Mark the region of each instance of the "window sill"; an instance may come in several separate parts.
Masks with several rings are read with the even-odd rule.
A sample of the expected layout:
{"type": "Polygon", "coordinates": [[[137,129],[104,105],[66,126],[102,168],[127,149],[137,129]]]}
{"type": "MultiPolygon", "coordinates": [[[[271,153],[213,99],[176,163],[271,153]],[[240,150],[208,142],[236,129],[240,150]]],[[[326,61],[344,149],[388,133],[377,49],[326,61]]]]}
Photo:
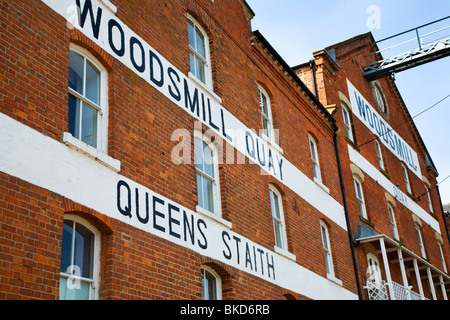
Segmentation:
{"type": "Polygon", "coordinates": [[[222,99],[212,91],[212,88],[210,88],[199,80],[197,77],[190,72],[188,74],[189,79],[190,79],[205,90],[210,96],[220,104],[222,104],[222,99]]]}
{"type": "Polygon", "coordinates": [[[196,212],[200,214],[216,221],[221,224],[230,229],[232,229],[232,223],[211,212],[197,205],[196,208],[196,212]]]}
{"type": "Polygon", "coordinates": [[[335,283],[340,286],[344,285],[343,284],[342,281],[337,278],[333,275],[327,273],[327,279],[335,283]]]}
{"type": "Polygon", "coordinates": [[[291,260],[296,261],[296,256],[288,251],[277,246],[274,246],[274,251],[279,254],[291,260]]]}
{"type": "Polygon", "coordinates": [[[271,138],[269,138],[266,134],[262,133],[260,136],[261,139],[272,147],[276,150],[282,155],[284,152],[282,148],[271,138]]]}
{"type": "Polygon", "coordinates": [[[314,178],[314,182],[327,193],[329,194],[330,192],[329,188],[326,187],[320,180],[315,177],[314,178]]]}
{"type": "Polygon", "coordinates": [[[120,172],[121,163],[120,161],[111,157],[89,145],[74,137],[68,132],[63,132],[63,143],[69,147],[81,153],[82,153],[99,162],[116,172],[120,172]]]}
{"type": "Polygon", "coordinates": [[[106,6],[113,14],[117,13],[117,7],[108,0],[100,0],[100,2],[106,6]]]}

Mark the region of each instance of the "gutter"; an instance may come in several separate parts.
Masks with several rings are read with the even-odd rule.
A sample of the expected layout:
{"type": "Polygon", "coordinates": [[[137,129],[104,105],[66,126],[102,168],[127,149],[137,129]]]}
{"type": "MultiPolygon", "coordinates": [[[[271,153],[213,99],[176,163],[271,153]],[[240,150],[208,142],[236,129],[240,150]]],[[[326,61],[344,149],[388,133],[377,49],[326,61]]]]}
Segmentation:
{"type": "Polygon", "coordinates": [[[352,258],[355,277],[358,293],[359,300],[362,300],[362,295],[358,269],[355,253],[355,244],[352,233],[347,203],[346,199],[345,188],[343,178],[341,163],[337,139],[337,133],[339,129],[335,122],[333,124],[334,133],[333,138],[334,143],[337,162],[339,174],[340,183],[342,195],[344,209],[347,227],[350,247],[352,258]]]}

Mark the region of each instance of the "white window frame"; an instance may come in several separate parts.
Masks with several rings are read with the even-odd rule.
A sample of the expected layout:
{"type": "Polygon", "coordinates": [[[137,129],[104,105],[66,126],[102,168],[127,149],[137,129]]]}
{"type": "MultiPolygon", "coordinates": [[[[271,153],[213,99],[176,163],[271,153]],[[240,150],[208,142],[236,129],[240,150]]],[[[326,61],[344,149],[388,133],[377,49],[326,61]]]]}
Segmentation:
{"type": "Polygon", "coordinates": [[[432,203],[430,193],[430,188],[425,184],[424,183],[425,187],[425,188],[427,196],[430,212],[430,213],[434,214],[433,204],[432,203]]]}
{"type": "Polygon", "coordinates": [[[317,179],[317,182],[322,183],[322,179],[321,172],[320,163],[318,153],[318,148],[316,140],[310,135],[308,135],[310,152],[313,168],[313,175],[315,182],[317,179]]]}
{"type": "Polygon", "coordinates": [[[210,300],[209,295],[208,288],[204,288],[206,283],[203,276],[204,272],[207,272],[213,276],[215,281],[215,289],[216,299],[213,300],[222,300],[222,280],[215,270],[206,265],[202,265],[201,268],[201,280],[202,296],[202,300],[210,300]]]}
{"type": "MultiPolygon", "coordinates": [[[[194,151],[196,147],[195,144],[196,139],[199,139],[202,143],[202,147],[204,142],[212,151],[212,165],[213,169],[214,177],[211,176],[201,170],[195,166],[196,172],[196,178],[198,173],[202,178],[210,180],[212,183],[212,198],[214,211],[206,210],[200,203],[196,207],[196,211],[204,214],[215,219],[222,216],[221,209],[220,184],[218,164],[218,152],[216,146],[212,143],[210,139],[201,133],[195,132],[194,137],[194,151]]],[[[220,222],[228,225],[222,218],[220,222]]],[[[195,159],[195,164],[197,163],[197,159],[195,159]]],[[[197,184],[197,193],[199,187],[197,184]]],[[[194,159],[195,157],[195,151],[194,153],[194,159]]]]}
{"type": "Polygon", "coordinates": [[[353,176],[354,185],[359,214],[362,218],[367,219],[368,219],[367,212],[364,199],[364,194],[361,181],[355,176],[353,176]]]}
{"type": "Polygon", "coordinates": [[[374,94],[376,102],[377,105],[382,114],[387,114],[388,108],[387,110],[387,105],[386,100],[384,94],[382,90],[378,84],[374,84],[373,87],[374,94]]]}
{"type": "Polygon", "coordinates": [[[352,127],[350,115],[349,110],[344,104],[345,103],[341,103],[342,109],[343,119],[346,136],[350,141],[354,142],[353,132],[352,127]]]}
{"type": "Polygon", "coordinates": [[[442,243],[439,241],[438,240],[439,251],[440,249],[441,260],[443,267],[444,272],[446,273],[448,272],[447,269],[446,263],[442,247],[442,243]]]}
{"type": "MultiPolygon", "coordinates": [[[[74,44],[70,43],[70,50],[78,54],[88,61],[100,72],[99,96],[99,104],[96,104],[89,100],[89,105],[97,110],[97,144],[96,149],[103,153],[107,154],[107,139],[108,117],[108,74],[106,70],[90,52],[83,48],[74,44]]],[[[77,99],[86,102],[87,98],[72,89],[68,85],[68,92],[77,99]]],[[[81,144],[85,145],[85,149],[90,149],[87,147],[93,147],[80,140],[81,144]]],[[[68,131],[66,135],[71,135],[68,131]]]]}
{"type": "MultiPolygon", "coordinates": [[[[204,82],[196,75],[189,71],[189,77],[195,80],[199,84],[212,93],[213,89],[212,74],[209,42],[209,38],[206,31],[203,28],[192,16],[188,14],[187,18],[194,26],[194,32],[197,28],[202,35],[204,40],[205,53],[205,57],[202,57],[201,54],[196,51],[190,44],[188,38],[189,53],[192,53],[193,55],[204,63],[204,73],[205,80],[204,82]]],[[[190,23],[188,21],[187,25],[190,23]]]]}
{"type": "Polygon", "coordinates": [[[262,125],[262,134],[263,138],[264,138],[270,142],[272,142],[274,137],[273,130],[273,121],[271,103],[270,97],[263,87],[262,87],[258,85],[258,96],[260,108],[262,125]],[[267,113],[264,112],[263,107],[263,97],[264,97],[266,101],[267,106],[266,104],[267,113]],[[267,129],[264,128],[264,123],[268,124],[267,125],[267,129]]]}
{"type": "Polygon", "coordinates": [[[393,208],[391,204],[389,202],[388,205],[388,211],[391,225],[394,238],[394,239],[399,240],[399,235],[396,221],[395,217],[395,213],[393,208]]]}
{"type": "Polygon", "coordinates": [[[275,248],[281,248],[284,252],[288,252],[288,248],[287,241],[285,221],[283,207],[283,199],[281,194],[274,185],[269,185],[269,193],[271,210],[273,226],[274,230],[275,248]],[[275,202],[271,198],[276,196],[278,199],[278,207],[274,208],[275,202]],[[280,233],[279,235],[280,239],[280,243],[278,243],[277,236],[277,231],[278,229],[280,233]],[[279,217],[275,216],[276,211],[274,209],[278,209],[279,217]],[[277,229],[277,224],[279,225],[279,228],[277,229]]]}
{"type": "Polygon", "coordinates": [[[426,254],[423,240],[421,232],[421,227],[416,224],[415,227],[418,239],[418,242],[420,250],[422,257],[422,258],[426,259],[426,254]]]}
{"type": "Polygon", "coordinates": [[[322,244],[324,252],[325,262],[326,264],[327,274],[332,277],[335,277],[335,273],[334,268],[332,252],[331,247],[330,236],[328,227],[321,219],[320,224],[321,234],[322,244]]]}
{"type": "Polygon", "coordinates": [[[375,144],[375,147],[378,161],[379,167],[383,170],[385,170],[384,163],[383,154],[382,156],[382,151],[380,143],[376,140],[374,140],[375,144]]]}
{"type": "Polygon", "coordinates": [[[412,195],[412,191],[410,182],[408,173],[408,169],[406,167],[402,162],[401,164],[402,168],[404,177],[404,179],[406,187],[406,191],[410,194],[412,195]]]}
{"type": "MultiPolygon", "coordinates": [[[[99,296],[98,287],[99,289],[99,277],[100,263],[101,237],[101,233],[90,223],[86,220],[76,215],[70,214],[64,214],[64,220],[69,220],[82,225],[86,228],[93,233],[94,237],[92,264],[92,279],[84,278],[80,276],[72,275],[62,272],[60,272],[60,277],[70,278],[74,281],[82,281],[90,283],[89,290],[89,300],[98,300],[99,296]]],[[[67,297],[67,290],[66,292],[66,299],[67,297]]]]}
{"type": "Polygon", "coordinates": [[[380,264],[378,259],[376,255],[372,253],[367,253],[366,257],[367,257],[368,268],[367,270],[368,278],[367,282],[368,281],[367,285],[372,285],[377,286],[381,283],[382,279],[380,264]]]}

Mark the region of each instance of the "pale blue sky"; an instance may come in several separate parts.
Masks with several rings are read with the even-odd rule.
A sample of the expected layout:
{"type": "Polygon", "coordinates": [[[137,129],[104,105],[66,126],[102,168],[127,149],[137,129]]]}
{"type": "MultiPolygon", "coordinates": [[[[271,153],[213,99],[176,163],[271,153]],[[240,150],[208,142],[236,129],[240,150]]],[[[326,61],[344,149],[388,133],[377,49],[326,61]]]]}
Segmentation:
{"type": "MultiPolygon", "coordinates": [[[[285,61],[292,66],[305,62],[312,59],[312,52],[355,36],[371,31],[376,41],[445,17],[450,16],[450,0],[388,0],[377,1],[359,0],[337,1],[325,0],[319,1],[283,0],[246,0],[256,15],[252,21],[252,30],[259,30],[285,61]],[[372,29],[367,23],[372,21],[374,11],[367,12],[372,5],[379,9],[379,28],[372,29]]],[[[450,56],[442,59],[411,69],[396,74],[396,83],[412,117],[416,115],[450,94],[450,56]]],[[[416,125],[439,172],[438,183],[450,175],[450,97],[438,105],[414,119],[416,125]]],[[[443,203],[450,203],[450,177],[439,186],[443,203]]],[[[383,56],[388,57],[393,54],[405,52],[416,47],[416,42],[411,42],[400,47],[386,51],[383,56]]],[[[421,30],[421,35],[450,25],[450,18],[434,26],[421,30]]],[[[401,42],[414,38],[414,34],[410,33],[400,38],[401,42]]],[[[440,36],[450,36],[450,28],[438,34],[440,36]]],[[[394,42],[379,43],[381,48],[394,45],[394,42]]]]}

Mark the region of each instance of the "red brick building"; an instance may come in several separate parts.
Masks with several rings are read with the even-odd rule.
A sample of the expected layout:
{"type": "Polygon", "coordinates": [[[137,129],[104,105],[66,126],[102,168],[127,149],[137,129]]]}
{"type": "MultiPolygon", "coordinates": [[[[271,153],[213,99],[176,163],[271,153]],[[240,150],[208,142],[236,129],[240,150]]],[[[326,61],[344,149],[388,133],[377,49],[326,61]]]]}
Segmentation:
{"type": "Polygon", "coordinates": [[[311,89],[316,91],[320,100],[332,112],[340,128],[339,145],[348,211],[350,216],[360,281],[365,288],[366,297],[373,299],[384,297],[392,299],[447,299],[450,279],[448,275],[449,237],[436,184],[437,171],[392,77],[385,77],[372,81],[365,80],[363,67],[373,62],[371,54],[378,51],[372,36],[369,32],[315,52],[313,61],[292,68],[311,89]],[[368,272],[369,265],[376,266],[377,272],[368,272]]]}
{"type": "MultiPolygon", "coordinates": [[[[358,222],[357,203],[352,193],[352,170],[366,170],[357,164],[345,140],[341,117],[328,106],[340,106],[339,92],[347,92],[343,62],[326,60],[326,53],[316,55],[317,79],[321,69],[334,83],[320,87],[317,96],[282,59],[259,32],[251,32],[250,21],[254,14],[245,1],[180,0],[176,1],[78,0],[37,0],[22,2],[0,0],[1,19],[0,102],[0,299],[358,299],[363,289],[367,252],[388,251],[388,261],[396,252],[388,221],[375,213],[380,198],[387,199],[368,172],[364,174],[364,195],[374,192],[374,197],[366,197],[368,217],[358,222]],[[374,230],[374,239],[366,237],[368,229],[374,230]],[[386,250],[377,247],[383,238],[386,250]]],[[[411,220],[411,212],[389,197],[403,226],[398,232],[409,253],[420,251],[414,232],[414,222],[421,224],[428,260],[413,255],[422,271],[446,279],[439,261],[435,224],[441,229],[443,251],[448,255],[448,243],[439,217],[437,194],[432,194],[436,220],[411,220]]],[[[428,173],[420,137],[415,131],[403,138],[418,152],[420,165],[431,186],[435,181],[434,172],[428,173]]],[[[399,103],[389,102],[389,115],[407,117],[407,110],[399,103]]],[[[366,82],[347,77],[373,106],[366,82]]],[[[358,143],[371,136],[354,118],[354,126],[358,143]]],[[[381,84],[395,102],[401,98],[386,78],[381,84]]],[[[393,158],[387,161],[387,174],[398,180],[398,169],[393,158]]],[[[410,174],[415,195],[421,195],[421,182],[410,174]]],[[[375,164],[373,154],[361,147],[362,156],[375,164]]],[[[424,282],[424,295],[431,298],[431,292],[424,282]]],[[[426,211],[425,198],[416,204],[426,211]]],[[[399,274],[391,267],[392,279],[399,274]]]]}
{"type": "Polygon", "coordinates": [[[250,23],[253,13],[243,0],[213,1],[209,0],[163,1],[34,0],[26,2],[1,1],[1,94],[0,271],[0,299],[283,299],[357,299],[357,288],[353,269],[334,142],[335,120],[258,32],[251,32],[250,23]]]}

